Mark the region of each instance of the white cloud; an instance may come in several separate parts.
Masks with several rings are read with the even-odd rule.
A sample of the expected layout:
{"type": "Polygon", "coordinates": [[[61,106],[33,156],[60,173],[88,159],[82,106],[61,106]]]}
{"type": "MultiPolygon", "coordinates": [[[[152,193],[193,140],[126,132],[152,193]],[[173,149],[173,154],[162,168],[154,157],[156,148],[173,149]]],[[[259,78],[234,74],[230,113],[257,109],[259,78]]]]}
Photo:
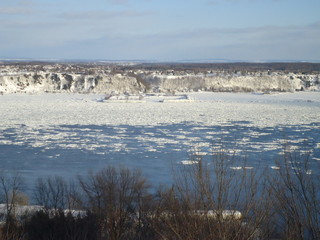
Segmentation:
{"type": "Polygon", "coordinates": [[[59,18],[63,18],[67,20],[78,20],[76,19],[85,20],[96,20],[100,21],[104,19],[106,19],[118,17],[142,17],[154,14],[153,12],[143,11],[132,11],[127,10],[129,11],[96,11],[76,12],[68,12],[62,13],[58,15],[59,18]]]}
{"type": "Polygon", "coordinates": [[[20,1],[10,0],[12,1],[5,0],[1,0],[3,5],[0,8],[0,15],[9,15],[34,14],[35,12],[35,8],[36,4],[34,1],[24,0],[20,1]]]}
{"type": "MultiPolygon", "coordinates": [[[[280,27],[276,26],[237,28],[194,28],[195,30],[171,28],[164,30],[152,23],[152,17],[159,13],[150,11],[129,10],[117,11],[99,10],[85,11],[75,9],[71,12],[58,13],[54,12],[49,15],[40,11],[36,12],[37,16],[23,19],[11,17],[11,19],[4,16],[1,20],[0,29],[1,34],[0,39],[0,52],[8,56],[21,53],[20,57],[32,57],[36,54],[44,54],[36,57],[74,58],[143,59],[159,59],[163,60],[220,58],[258,60],[269,59],[320,59],[320,22],[309,25],[280,27]]],[[[35,11],[31,6],[19,6],[19,8],[2,8],[2,12],[8,14],[17,14],[24,9],[35,11]]]]}
{"type": "Polygon", "coordinates": [[[118,5],[128,4],[130,0],[105,0],[108,2],[114,4],[120,4],[118,5]]]}
{"type": "Polygon", "coordinates": [[[280,2],[285,0],[207,0],[205,3],[209,5],[216,5],[226,3],[246,3],[263,2],[280,2]]]}
{"type": "Polygon", "coordinates": [[[159,58],[172,60],[181,59],[204,58],[202,59],[217,58],[240,59],[249,60],[283,59],[320,60],[320,42],[317,40],[320,39],[320,24],[317,23],[312,25],[304,26],[278,27],[273,26],[257,28],[227,29],[206,29],[194,31],[184,31],[179,33],[131,36],[129,37],[123,36],[119,36],[118,41],[122,43],[119,52],[126,53],[136,54],[137,58],[159,58]]]}
{"type": "Polygon", "coordinates": [[[28,7],[23,7],[19,6],[17,7],[4,7],[0,8],[0,15],[3,14],[9,15],[22,14],[32,14],[34,12],[33,9],[32,9],[28,7]]]}

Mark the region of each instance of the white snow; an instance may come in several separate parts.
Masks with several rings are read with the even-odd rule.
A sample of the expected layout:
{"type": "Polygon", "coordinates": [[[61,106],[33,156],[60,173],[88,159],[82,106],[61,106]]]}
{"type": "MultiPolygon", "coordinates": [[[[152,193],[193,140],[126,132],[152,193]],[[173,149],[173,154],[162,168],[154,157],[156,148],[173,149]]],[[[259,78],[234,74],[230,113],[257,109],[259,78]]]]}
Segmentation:
{"type": "MultiPolygon", "coordinates": [[[[4,216],[8,213],[8,208],[12,208],[14,209],[10,211],[13,211],[16,217],[20,218],[30,214],[31,215],[41,211],[49,211],[49,212],[52,216],[57,213],[57,210],[51,209],[46,209],[45,207],[37,205],[12,205],[12,206],[5,204],[0,204],[0,219],[5,217],[4,216]]],[[[67,209],[63,210],[63,211],[65,215],[70,214],[74,217],[82,217],[86,215],[86,211],[81,210],[67,209]]]]}
{"type": "Polygon", "coordinates": [[[184,160],[180,162],[178,162],[184,165],[189,165],[198,164],[199,162],[198,161],[184,160]]]}
{"type": "Polygon", "coordinates": [[[91,124],[101,125],[105,124],[118,125],[126,124],[133,125],[152,125],[165,124],[175,122],[198,122],[204,125],[209,125],[223,123],[230,121],[251,121],[251,124],[257,126],[267,126],[301,124],[306,124],[314,121],[318,121],[319,117],[320,99],[320,92],[314,92],[287,93],[267,95],[257,95],[246,93],[200,93],[192,93],[193,102],[177,102],[173,103],[169,102],[165,103],[154,102],[152,96],[145,96],[146,104],[132,104],[122,103],[108,104],[108,102],[98,103],[94,100],[100,97],[96,95],[66,94],[41,94],[37,95],[19,94],[7,94],[0,97],[1,121],[0,129],[11,127],[17,124],[24,124],[30,127],[47,126],[69,124],[78,124],[82,125],[91,124]]]}
{"type": "Polygon", "coordinates": [[[276,170],[280,170],[280,167],[276,166],[272,166],[269,168],[276,170]]]}

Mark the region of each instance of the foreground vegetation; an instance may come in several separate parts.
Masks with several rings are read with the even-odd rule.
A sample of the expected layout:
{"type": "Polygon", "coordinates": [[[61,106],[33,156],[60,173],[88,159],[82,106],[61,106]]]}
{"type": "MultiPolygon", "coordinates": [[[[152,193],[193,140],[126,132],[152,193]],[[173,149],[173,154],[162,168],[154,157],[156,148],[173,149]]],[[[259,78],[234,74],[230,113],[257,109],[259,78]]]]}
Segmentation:
{"type": "Polygon", "coordinates": [[[2,211],[1,234],[0,239],[51,240],[85,240],[155,239],[181,240],[232,239],[320,239],[320,177],[311,171],[309,155],[290,151],[285,151],[275,170],[256,171],[247,167],[237,171],[230,168],[236,158],[229,152],[220,150],[214,152],[211,163],[207,163],[196,154],[191,157],[192,165],[183,165],[173,170],[174,185],[160,187],[155,191],[138,170],[132,170],[122,167],[108,167],[98,172],[79,177],[70,183],[57,176],[37,180],[33,197],[38,205],[43,206],[32,211],[18,212],[19,207],[28,203],[27,197],[21,191],[21,180],[18,175],[0,174],[0,191],[5,211],[2,211]]]}

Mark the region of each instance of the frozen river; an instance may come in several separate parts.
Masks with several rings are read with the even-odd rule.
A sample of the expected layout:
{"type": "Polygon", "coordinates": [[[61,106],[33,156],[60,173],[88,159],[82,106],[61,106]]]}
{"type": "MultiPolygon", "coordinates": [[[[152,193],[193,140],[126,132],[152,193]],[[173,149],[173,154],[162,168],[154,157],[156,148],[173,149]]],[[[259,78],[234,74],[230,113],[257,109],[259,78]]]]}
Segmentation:
{"type": "Polygon", "coordinates": [[[193,101],[162,101],[166,96],[146,96],[143,102],[101,102],[102,95],[58,94],[41,94],[37,95],[19,94],[9,94],[0,96],[0,161],[2,170],[11,172],[19,171],[27,183],[32,183],[35,178],[53,175],[59,175],[67,178],[85,174],[90,170],[97,171],[105,166],[118,164],[132,168],[138,168],[155,184],[171,182],[172,166],[183,163],[189,159],[188,152],[195,149],[210,158],[210,148],[221,145],[237,152],[239,160],[245,158],[249,167],[257,168],[274,165],[274,161],[279,158],[284,143],[288,143],[292,148],[311,151],[312,164],[317,165],[320,160],[320,92],[299,92],[297,93],[265,94],[239,93],[194,93],[188,94],[193,101]]]}

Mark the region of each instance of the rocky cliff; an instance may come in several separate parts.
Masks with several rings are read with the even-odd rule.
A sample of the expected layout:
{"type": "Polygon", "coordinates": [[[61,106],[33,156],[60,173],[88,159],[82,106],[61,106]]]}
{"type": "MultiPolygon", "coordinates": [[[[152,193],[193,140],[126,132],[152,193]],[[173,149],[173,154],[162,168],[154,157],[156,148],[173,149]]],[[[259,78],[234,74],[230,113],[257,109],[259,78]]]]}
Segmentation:
{"type": "Polygon", "coordinates": [[[91,67],[85,71],[73,68],[63,67],[42,66],[40,70],[33,67],[27,67],[7,66],[0,67],[0,93],[25,92],[33,93],[38,92],[62,92],[85,93],[102,93],[107,94],[113,92],[125,92],[135,94],[142,92],[179,92],[204,91],[254,92],[259,91],[265,92],[274,91],[288,91],[292,92],[298,90],[319,90],[320,74],[303,74],[263,71],[259,71],[243,73],[207,70],[202,72],[166,70],[166,71],[134,69],[134,71],[124,68],[120,71],[114,71],[114,69],[97,67],[91,67]]]}

